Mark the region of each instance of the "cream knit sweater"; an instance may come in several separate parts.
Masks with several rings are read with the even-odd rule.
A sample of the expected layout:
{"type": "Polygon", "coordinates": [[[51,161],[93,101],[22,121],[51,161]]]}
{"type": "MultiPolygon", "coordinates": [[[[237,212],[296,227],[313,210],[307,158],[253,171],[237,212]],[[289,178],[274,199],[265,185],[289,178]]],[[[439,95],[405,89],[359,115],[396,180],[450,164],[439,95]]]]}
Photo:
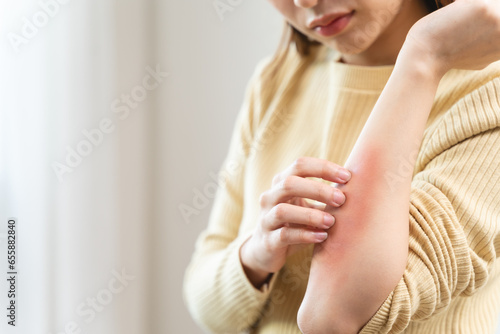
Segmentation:
{"type": "MultiPolygon", "coordinates": [[[[184,290],[186,304],[196,321],[208,331],[216,333],[252,332],[265,334],[300,333],[296,321],[297,311],[306,290],[312,246],[289,258],[284,268],[261,290],[255,289],[246,278],[239,259],[239,248],[255,228],[260,212],[258,200],[261,193],[270,188],[272,177],[301,156],[319,157],[343,165],[392,71],[393,66],[371,67],[352,66],[337,62],[338,54],[321,45],[307,59],[300,59],[293,47],[277,76],[263,86],[262,71],[271,58],[260,61],[249,83],[233,134],[228,155],[221,169],[218,189],[208,227],[199,238],[192,260],[186,272],[184,290]]],[[[497,259],[500,247],[500,61],[481,71],[453,70],[447,73],[440,83],[416,161],[411,187],[409,221],[410,227],[409,256],[404,276],[379,310],[360,333],[494,333],[500,308],[500,270],[497,259]]]]}

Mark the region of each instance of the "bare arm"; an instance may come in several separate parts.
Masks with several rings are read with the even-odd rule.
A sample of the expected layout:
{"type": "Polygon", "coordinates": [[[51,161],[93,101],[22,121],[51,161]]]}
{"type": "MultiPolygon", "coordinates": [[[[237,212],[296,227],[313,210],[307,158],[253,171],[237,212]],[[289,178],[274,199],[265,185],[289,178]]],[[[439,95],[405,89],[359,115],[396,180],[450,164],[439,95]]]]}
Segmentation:
{"type": "Polygon", "coordinates": [[[336,315],[328,327],[336,329],[327,333],[356,333],[371,317],[400,280],[405,269],[408,250],[408,226],[409,196],[412,171],[401,173],[402,161],[411,161],[411,153],[418,150],[440,77],[424,66],[410,66],[410,59],[400,59],[385,88],[376,104],[347,161],[345,167],[351,171],[352,177],[348,183],[339,187],[345,194],[347,199],[342,208],[330,207],[326,210],[336,217],[337,223],[330,231],[329,239],[315,248],[307,292],[300,311],[299,323],[305,332],[309,323],[318,323],[325,313],[336,315]]]}
{"type": "MultiPolygon", "coordinates": [[[[438,34],[422,40],[408,38],[399,56],[392,74],[363,129],[345,165],[352,173],[352,178],[347,184],[338,186],[346,195],[346,203],[340,208],[327,207],[326,211],[335,216],[337,223],[330,229],[329,236],[324,243],[315,247],[307,291],[298,315],[299,326],[304,333],[357,333],[375,313],[400,280],[405,270],[408,252],[408,225],[410,185],[413,171],[403,168],[409,165],[413,167],[439,81],[450,67],[469,68],[479,68],[498,58],[498,50],[490,48],[494,43],[478,33],[492,28],[492,22],[485,22],[485,26],[477,25],[478,31],[455,33],[449,31],[456,28],[437,14],[416,30],[413,36],[431,36],[430,32],[425,30],[427,25],[438,34]],[[449,39],[438,40],[440,32],[449,39]]],[[[464,20],[470,22],[474,15],[482,15],[486,12],[474,12],[478,7],[471,3],[459,2],[443,9],[459,23],[462,15],[464,20]]],[[[498,39],[498,30],[490,38],[498,39]]]]}

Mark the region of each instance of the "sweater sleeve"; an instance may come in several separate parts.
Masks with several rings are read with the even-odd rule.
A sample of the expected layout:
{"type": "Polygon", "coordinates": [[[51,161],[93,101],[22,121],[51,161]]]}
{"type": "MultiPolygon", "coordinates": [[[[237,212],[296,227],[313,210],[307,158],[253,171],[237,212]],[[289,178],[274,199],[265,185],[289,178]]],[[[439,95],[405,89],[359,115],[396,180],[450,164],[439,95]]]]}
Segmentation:
{"type": "Polygon", "coordinates": [[[205,330],[216,333],[234,333],[247,329],[258,320],[275,280],[274,278],[260,290],[255,289],[245,275],[239,256],[240,245],[251,235],[240,235],[239,229],[243,213],[245,163],[251,149],[254,131],[260,117],[262,106],[260,102],[260,81],[263,68],[270,61],[268,56],[258,63],[246,88],[244,100],[236,121],[231,140],[229,150],[218,176],[218,186],[209,220],[208,226],[197,239],[193,256],[184,276],[184,300],[195,321],[205,330]]]}
{"type": "Polygon", "coordinates": [[[500,108],[500,79],[495,79],[459,100],[445,115],[425,146],[431,152],[429,161],[422,170],[415,174],[411,182],[409,224],[409,252],[406,269],[401,280],[369,322],[364,326],[360,333],[401,333],[413,321],[425,320],[445,309],[457,296],[470,296],[487,283],[491,276],[499,245],[500,225],[500,108]]]}

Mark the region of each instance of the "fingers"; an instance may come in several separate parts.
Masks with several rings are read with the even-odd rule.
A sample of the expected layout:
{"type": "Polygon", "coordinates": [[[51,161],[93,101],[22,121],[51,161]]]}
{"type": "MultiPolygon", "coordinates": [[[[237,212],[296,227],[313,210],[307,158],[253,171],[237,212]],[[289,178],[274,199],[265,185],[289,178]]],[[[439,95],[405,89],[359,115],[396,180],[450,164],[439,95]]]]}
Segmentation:
{"type": "Polygon", "coordinates": [[[260,199],[262,208],[270,208],[276,205],[287,201],[295,197],[311,199],[331,206],[338,207],[345,202],[345,197],[342,191],[332,186],[316,180],[307,179],[297,176],[292,175],[287,177],[267,191],[262,194],[260,199]]]}
{"type": "Polygon", "coordinates": [[[328,236],[327,232],[323,231],[315,230],[317,231],[300,228],[282,227],[282,228],[275,230],[271,232],[271,238],[273,242],[279,247],[285,247],[290,245],[299,244],[303,244],[320,243],[324,241],[328,236]]]}
{"type": "Polygon", "coordinates": [[[350,178],[350,172],[345,168],[327,160],[310,157],[301,157],[297,159],[287,168],[281,173],[277,174],[273,180],[273,185],[281,182],[286,178],[293,175],[301,177],[311,177],[322,178],[322,179],[337,183],[346,183],[350,178]]]}
{"type": "Polygon", "coordinates": [[[323,203],[315,201],[311,201],[304,199],[302,199],[302,205],[300,206],[307,207],[323,211],[326,207],[327,206],[323,203]]]}
{"type": "Polygon", "coordinates": [[[327,206],[340,207],[345,201],[345,196],[341,190],[323,182],[309,178],[319,178],[337,183],[346,183],[351,177],[350,172],[338,165],[326,160],[309,157],[304,157],[298,159],[284,171],[274,177],[272,188],[261,194],[260,201],[262,212],[256,239],[263,243],[264,247],[256,247],[255,252],[259,254],[260,262],[266,263],[266,267],[280,267],[285,260],[288,253],[288,246],[293,245],[317,243],[323,242],[327,237],[327,230],[334,225],[335,219],[332,215],[322,210],[327,206]]]}
{"type": "Polygon", "coordinates": [[[316,209],[301,207],[286,203],[280,203],[274,207],[264,216],[263,223],[263,227],[268,230],[274,230],[284,226],[286,227],[299,226],[303,228],[316,229],[328,229],[333,226],[335,219],[331,214],[316,209]]]}

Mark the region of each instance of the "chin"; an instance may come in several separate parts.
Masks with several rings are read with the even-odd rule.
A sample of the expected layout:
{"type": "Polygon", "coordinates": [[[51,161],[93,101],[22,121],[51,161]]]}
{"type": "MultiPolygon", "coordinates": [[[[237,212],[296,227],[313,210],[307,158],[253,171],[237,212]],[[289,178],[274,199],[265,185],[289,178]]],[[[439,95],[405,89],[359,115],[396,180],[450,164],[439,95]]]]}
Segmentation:
{"type": "Polygon", "coordinates": [[[342,54],[349,55],[355,55],[360,54],[367,50],[369,46],[365,45],[357,45],[354,43],[324,43],[325,45],[326,46],[332,49],[337,51],[342,54]]]}
{"type": "Polygon", "coordinates": [[[349,33],[350,34],[343,35],[331,40],[324,41],[323,44],[328,47],[337,51],[342,54],[349,55],[356,55],[361,54],[367,51],[376,41],[379,36],[378,35],[372,36],[368,36],[363,34],[349,33]]]}

